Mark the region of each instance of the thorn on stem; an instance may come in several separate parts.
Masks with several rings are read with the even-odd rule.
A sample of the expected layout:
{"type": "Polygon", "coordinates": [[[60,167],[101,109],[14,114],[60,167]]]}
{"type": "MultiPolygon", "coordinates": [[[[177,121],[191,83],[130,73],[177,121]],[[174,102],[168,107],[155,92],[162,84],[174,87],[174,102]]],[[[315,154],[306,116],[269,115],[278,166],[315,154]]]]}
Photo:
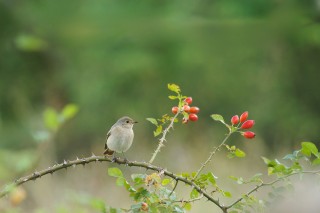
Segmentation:
{"type": "Polygon", "coordinates": [[[81,163],[84,167],[86,163],[89,163],[85,160],[87,159],[82,159],[82,163],[81,163]]]}
{"type": "Polygon", "coordinates": [[[40,177],[40,173],[36,171],[33,173],[34,178],[35,177],[36,179],[36,177],[40,177]]]}

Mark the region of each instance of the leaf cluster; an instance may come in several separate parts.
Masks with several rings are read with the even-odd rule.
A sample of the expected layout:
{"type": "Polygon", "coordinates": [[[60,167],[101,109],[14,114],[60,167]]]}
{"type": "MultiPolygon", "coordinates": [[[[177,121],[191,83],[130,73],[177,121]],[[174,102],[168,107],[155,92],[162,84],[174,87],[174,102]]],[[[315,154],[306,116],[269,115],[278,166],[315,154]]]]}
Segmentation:
{"type": "MultiPolygon", "coordinates": [[[[130,196],[135,202],[128,211],[133,212],[143,212],[142,204],[146,203],[148,207],[148,212],[154,213],[175,212],[182,213],[186,210],[190,210],[191,205],[177,199],[176,193],[166,186],[169,186],[173,187],[172,180],[166,178],[162,179],[160,173],[153,173],[149,175],[145,174],[132,174],[131,177],[132,185],[128,182],[119,168],[109,168],[107,173],[111,176],[116,178],[116,185],[124,187],[128,191],[130,196]]],[[[116,210],[122,212],[122,209],[118,209],[116,210]]]]}

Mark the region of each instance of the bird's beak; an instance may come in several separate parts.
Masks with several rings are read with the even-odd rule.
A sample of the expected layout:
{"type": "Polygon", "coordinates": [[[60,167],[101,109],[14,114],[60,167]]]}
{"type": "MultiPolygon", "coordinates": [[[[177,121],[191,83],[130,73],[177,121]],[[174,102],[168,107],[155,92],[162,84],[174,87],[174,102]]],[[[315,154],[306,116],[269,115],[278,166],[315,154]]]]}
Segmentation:
{"type": "Polygon", "coordinates": [[[134,124],[139,122],[137,122],[137,121],[133,121],[134,124]]]}

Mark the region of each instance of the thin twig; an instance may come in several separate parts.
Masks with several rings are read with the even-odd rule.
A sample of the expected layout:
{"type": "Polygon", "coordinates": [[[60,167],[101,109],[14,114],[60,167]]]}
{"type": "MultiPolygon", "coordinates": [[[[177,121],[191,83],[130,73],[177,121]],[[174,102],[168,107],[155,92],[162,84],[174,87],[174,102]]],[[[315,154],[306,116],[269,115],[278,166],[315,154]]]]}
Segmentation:
{"type": "Polygon", "coordinates": [[[171,120],[170,124],[166,127],[162,133],[162,137],[159,140],[159,144],[157,148],[154,152],[149,162],[151,164],[153,162],[157,155],[160,151],[160,149],[164,146],[164,142],[166,139],[166,135],[169,131],[172,127],[173,129],[173,124],[178,115],[181,113],[180,109],[171,120]]]}
{"type": "Polygon", "coordinates": [[[178,184],[178,181],[176,180],[175,184],[170,194],[169,193],[169,197],[172,195],[176,188],[178,184]]]}
{"type": "Polygon", "coordinates": [[[279,178],[273,181],[267,183],[263,183],[263,182],[257,185],[252,189],[249,191],[243,196],[235,201],[231,204],[225,207],[227,209],[229,209],[238,203],[243,200],[244,197],[248,197],[251,194],[257,191],[258,191],[259,188],[267,186],[271,186],[278,182],[282,181],[291,176],[297,175],[300,174],[320,174],[320,170],[316,171],[305,171],[295,172],[279,178]]]}
{"type": "Polygon", "coordinates": [[[182,200],[172,201],[175,203],[179,202],[180,203],[191,203],[202,199],[204,196],[202,193],[199,197],[193,199],[187,200],[182,200]]]}
{"type": "Polygon", "coordinates": [[[210,154],[210,155],[206,161],[202,165],[197,172],[193,179],[194,181],[202,171],[207,164],[212,160],[212,158],[216,153],[225,143],[232,133],[233,132],[229,132],[225,138],[219,146],[215,147],[213,151],[210,154]]]}

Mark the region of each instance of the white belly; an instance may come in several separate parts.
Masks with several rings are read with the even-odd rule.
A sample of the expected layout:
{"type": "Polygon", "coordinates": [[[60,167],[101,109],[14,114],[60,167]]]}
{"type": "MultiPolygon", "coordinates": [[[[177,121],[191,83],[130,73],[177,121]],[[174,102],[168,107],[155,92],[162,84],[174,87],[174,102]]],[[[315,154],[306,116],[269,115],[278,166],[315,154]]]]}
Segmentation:
{"type": "Polygon", "coordinates": [[[125,152],[131,147],[134,135],[133,130],[131,129],[124,129],[124,130],[121,128],[114,128],[111,133],[107,141],[107,145],[109,149],[119,153],[125,152]]]}

